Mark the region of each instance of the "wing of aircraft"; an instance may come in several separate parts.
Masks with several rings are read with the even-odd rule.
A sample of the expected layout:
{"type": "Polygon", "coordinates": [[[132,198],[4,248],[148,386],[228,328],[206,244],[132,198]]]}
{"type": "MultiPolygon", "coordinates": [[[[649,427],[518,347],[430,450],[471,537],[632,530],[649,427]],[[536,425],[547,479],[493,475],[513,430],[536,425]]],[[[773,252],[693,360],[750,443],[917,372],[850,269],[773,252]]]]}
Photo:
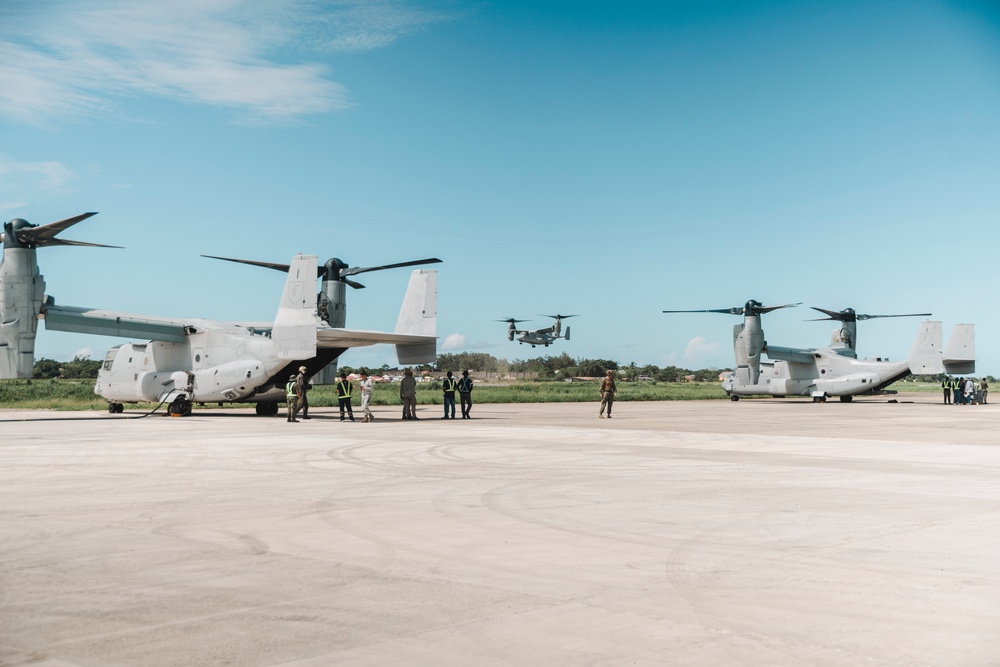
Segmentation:
{"type": "Polygon", "coordinates": [[[183,320],[131,314],[121,312],[81,307],[56,305],[50,298],[43,308],[46,329],[52,330],[130,338],[141,338],[161,340],[176,343],[182,343],[189,332],[188,327],[193,324],[183,320]]]}
{"type": "MultiPolygon", "coordinates": [[[[186,335],[207,329],[235,330],[242,329],[269,336],[274,322],[226,322],[201,319],[178,319],[132,314],[116,311],[60,305],[49,303],[44,308],[46,328],[51,330],[129,338],[155,339],[167,342],[182,343],[186,335]]],[[[323,326],[317,329],[317,348],[342,348],[368,346],[378,344],[417,345],[434,343],[437,337],[414,334],[332,328],[323,326]]]]}

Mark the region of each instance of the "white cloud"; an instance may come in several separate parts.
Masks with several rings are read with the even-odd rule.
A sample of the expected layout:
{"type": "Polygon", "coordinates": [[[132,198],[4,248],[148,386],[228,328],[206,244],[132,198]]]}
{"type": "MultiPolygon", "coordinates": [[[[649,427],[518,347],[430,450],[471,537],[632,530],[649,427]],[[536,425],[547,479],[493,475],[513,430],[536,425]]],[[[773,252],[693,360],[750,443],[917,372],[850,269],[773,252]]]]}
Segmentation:
{"type": "Polygon", "coordinates": [[[22,200],[12,198],[30,195],[52,195],[61,193],[78,180],[78,175],[72,169],[57,161],[19,162],[0,155],[0,200],[5,200],[0,206],[4,210],[20,208],[26,205],[22,200]]]}
{"type": "Polygon", "coordinates": [[[689,341],[682,356],[685,361],[692,362],[699,361],[715,354],[719,351],[719,344],[714,342],[709,343],[701,336],[696,336],[689,341]]]}
{"type": "Polygon", "coordinates": [[[440,346],[440,349],[445,350],[450,350],[461,349],[465,347],[467,338],[466,335],[458,333],[452,333],[445,337],[440,346]]]}
{"type": "Polygon", "coordinates": [[[327,66],[307,56],[309,51],[358,51],[380,48],[429,23],[447,19],[441,14],[411,8],[402,1],[367,2],[363,0],[332,2],[309,0],[162,0],[158,2],[135,2],[131,0],[70,0],[35,4],[15,1],[0,10],[0,114],[23,123],[39,124],[54,119],[123,114],[119,102],[141,94],[233,110],[245,119],[258,122],[292,121],[307,115],[343,109],[351,104],[347,88],[330,79],[327,66]]]}
{"type": "Polygon", "coordinates": [[[720,350],[719,344],[715,342],[708,342],[701,336],[697,336],[688,341],[684,351],[680,356],[675,352],[662,357],[662,363],[666,365],[682,365],[680,366],[694,369],[701,368],[703,363],[718,354],[720,350]]]}

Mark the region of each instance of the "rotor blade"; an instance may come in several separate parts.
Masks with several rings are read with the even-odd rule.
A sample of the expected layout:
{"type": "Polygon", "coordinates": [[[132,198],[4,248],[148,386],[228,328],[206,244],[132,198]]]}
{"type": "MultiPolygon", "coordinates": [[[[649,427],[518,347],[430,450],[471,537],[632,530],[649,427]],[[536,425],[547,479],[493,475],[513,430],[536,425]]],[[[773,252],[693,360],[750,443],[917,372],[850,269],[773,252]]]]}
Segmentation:
{"type": "Polygon", "coordinates": [[[361,289],[365,288],[365,285],[359,283],[346,278],[342,278],[341,280],[351,287],[355,289],[361,289]]]}
{"type": "Polygon", "coordinates": [[[118,246],[110,245],[76,241],[61,239],[56,238],[44,243],[39,243],[36,245],[53,246],[75,246],[96,247],[120,249],[124,247],[118,246]]]}
{"type": "MultiPolygon", "coordinates": [[[[286,274],[290,268],[290,264],[284,264],[232,258],[218,256],[200,255],[203,257],[257,266],[280,271],[286,274]]],[[[322,267],[320,267],[318,271],[322,271],[322,267]]]]}
{"type": "Polygon", "coordinates": [[[743,314],[743,307],[734,307],[736,308],[720,309],[690,310],[664,310],[663,313],[713,313],[732,314],[736,315],[743,314]]]}
{"type": "Polygon", "coordinates": [[[908,314],[874,315],[864,314],[855,314],[852,309],[846,309],[843,311],[833,311],[814,307],[811,308],[827,315],[829,318],[819,318],[819,320],[808,320],[806,321],[835,320],[844,322],[859,321],[877,318],[900,317],[922,316],[924,317],[931,316],[931,313],[908,314]]]}
{"type": "Polygon", "coordinates": [[[119,246],[114,246],[81,242],[71,242],[59,241],[55,238],[59,233],[76,224],[97,214],[97,212],[87,212],[59,221],[35,227],[26,227],[15,232],[19,242],[37,247],[60,245],[68,245],[119,248],[119,246]]]}
{"type": "Polygon", "coordinates": [[[578,315],[543,315],[543,316],[555,319],[564,319],[577,316],[578,315]]]}
{"type": "Polygon", "coordinates": [[[73,225],[97,214],[97,212],[88,212],[59,221],[35,227],[30,227],[22,229],[17,232],[18,239],[23,243],[28,243],[36,245],[50,245],[54,237],[61,232],[73,225]]]}
{"type": "Polygon", "coordinates": [[[869,315],[865,314],[861,315],[857,315],[857,320],[865,320],[877,318],[902,317],[921,316],[932,316],[932,313],[921,313],[917,314],[904,314],[882,315],[869,315]]]}
{"type": "Polygon", "coordinates": [[[776,306],[767,307],[763,307],[755,309],[757,314],[763,314],[771,312],[775,310],[790,307],[795,307],[802,304],[799,302],[797,303],[787,304],[776,306]]]}
{"type": "Polygon", "coordinates": [[[391,264],[373,267],[350,267],[341,271],[341,277],[367,272],[412,266],[439,263],[443,261],[435,257],[424,259],[411,261],[391,264]]]}
{"type": "Polygon", "coordinates": [[[848,321],[848,314],[838,311],[833,311],[815,307],[811,307],[811,308],[827,315],[827,318],[820,318],[817,320],[806,320],[809,321],[818,321],[826,319],[844,321],[848,321]]]}

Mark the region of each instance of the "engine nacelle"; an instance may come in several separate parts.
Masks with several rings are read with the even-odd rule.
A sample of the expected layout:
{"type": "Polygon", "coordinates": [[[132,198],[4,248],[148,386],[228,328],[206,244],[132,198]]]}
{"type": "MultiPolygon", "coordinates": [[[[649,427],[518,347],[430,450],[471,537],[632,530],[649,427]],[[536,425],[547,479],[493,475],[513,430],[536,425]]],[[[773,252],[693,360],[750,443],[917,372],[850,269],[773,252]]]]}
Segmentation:
{"type": "Polygon", "coordinates": [[[189,399],[198,402],[223,401],[232,401],[247,397],[254,393],[258,387],[266,381],[267,377],[264,367],[259,360],[239,360],[208,368],[201,369],[193,372],[193,392],[189,399]]]}

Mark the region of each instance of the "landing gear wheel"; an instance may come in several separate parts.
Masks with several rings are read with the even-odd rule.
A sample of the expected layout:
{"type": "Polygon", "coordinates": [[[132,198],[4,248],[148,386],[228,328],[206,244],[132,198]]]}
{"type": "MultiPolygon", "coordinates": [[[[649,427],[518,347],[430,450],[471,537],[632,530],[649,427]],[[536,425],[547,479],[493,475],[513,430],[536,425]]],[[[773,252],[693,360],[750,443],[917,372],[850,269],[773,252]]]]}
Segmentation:
{"type": "Polygon", "coordinates": [[[108,412],[112,414],[118,414],[122,413],[124,408],[123,404],[119,403],[108,403],[108,412]]]}
{"type": "Polygon", "coordinates": [[[279,410],[278,404],[273,402],[267,402],[265,403],[257,403],[255,407],[256,413],[259,416],[264,416],[273,417],[277,415],[279,410]]]}
{"type": "Polygon", "coordinates": [[[848,403],[852,401],[853,397],[854,396],[848,395],[843,395],[839,397],[840,402],[848,403]]]}
{"type": "Polygon", "coordinates": [[[737,395],[730,395],[729,399],[734,402],[740,401],[739,400],[740,397],[737,395]]]}
{"type": "Polygon", "coordinates": [[[168,405],[167,411],[170,416],[186,416],[191,413],[192,403],[185,398],[177,398],[168,405]]]}
{"type": "Polygon", "coordinates": [[[826,396],[814,396],[813,398],[813,402],[815,403],[826,402],[826,396]]]}

